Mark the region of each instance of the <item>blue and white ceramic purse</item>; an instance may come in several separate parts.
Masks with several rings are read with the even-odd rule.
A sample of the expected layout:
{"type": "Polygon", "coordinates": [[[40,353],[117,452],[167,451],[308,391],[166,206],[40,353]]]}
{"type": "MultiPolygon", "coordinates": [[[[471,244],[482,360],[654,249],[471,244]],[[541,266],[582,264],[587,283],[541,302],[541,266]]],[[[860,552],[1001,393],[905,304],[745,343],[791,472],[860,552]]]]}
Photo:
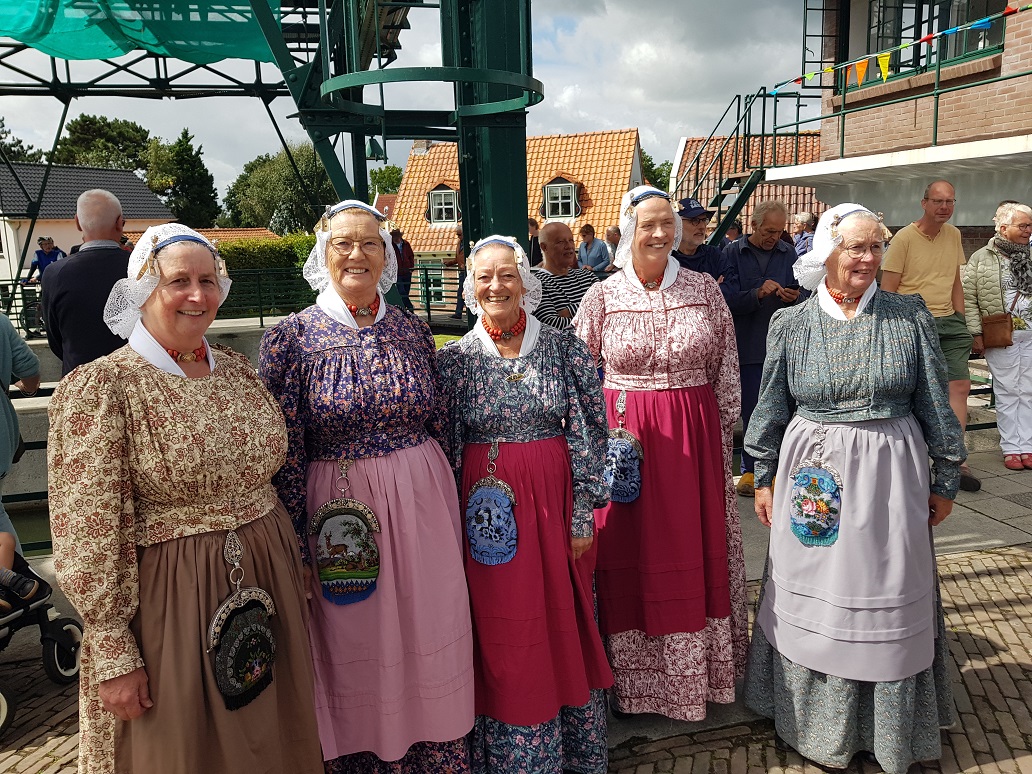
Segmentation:
{"type": "Polygon", "coordinates": [[[815,443],[813,456],[800,462],[791,470],[792,488],[790,499],[791,525],[792,532],[805,546],[832,546],[838,539],[842,496],[842,483],[839,473],[822,460],[826,435],[825,427],[821,424],[815,432],[815,443]]]}
{"type": "MultiPolygon", "coordinates": [[[[324,598],[338,605],[352,604],[366,599],[374,593],[380,567],[380,555],[374,536],[381,531],[377,517],[368,505],[356,499],[345,496],[328,501],[319,508],[313,516],[309,533],[317,536],[314,554],[317,562],[319,578],[324,598]]],[[[338,463],[340,474],[340,491],[345,495],[350,486],[348,471],[354,461],[342,458],[338,463]]]]}
{"type": "Polygon", "coordinates": [[[474,483],[467,496],[466,521],[466,532],[472,558],[479,563],[487,565],[499,565],[511,561],[517,553],[518,532],[514,514],[516,499],[512,488],[505,482],[494,476],[499,449],[498,442],[493,442],[488,453],[487,475],[474,483]]]}
{"type": "Polygon", "coordinates": [[[643,460],[643,448],[639,440],[624,427],[626,404],[626,390],[621,390],[616,403],[618,427],[609,430],[609,434],[603,480],[611,489],[610,499],[615,502],[628,503],[635,501],[641,493],[641,464],[643,460]]]}

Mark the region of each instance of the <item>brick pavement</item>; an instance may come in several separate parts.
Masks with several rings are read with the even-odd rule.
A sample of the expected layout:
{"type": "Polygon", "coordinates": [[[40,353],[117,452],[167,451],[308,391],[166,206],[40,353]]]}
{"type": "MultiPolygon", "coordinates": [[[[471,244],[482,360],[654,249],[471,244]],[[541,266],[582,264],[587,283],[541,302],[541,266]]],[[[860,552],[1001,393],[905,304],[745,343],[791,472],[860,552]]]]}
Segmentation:
{"type": "MultiPolygon", "coordinates": [[[[944,754],[936,765],[917,767],[912,771],[953,772],[1032,772],[1032,560],[1032,543],[1019,546],[939,556],[939,566],[951,653],[954,697],[959,723],[943,734],[944,754]]],[[[817,772],[796,754],[778,752],[773,745],[773,727],[769,721],[759,720],[724,728],[703,730],[658,740],[632,739],[612,749],[610,771],[619,774],[651,774],[662,771],[677,774],[758,774],[762,772],[817,772]]],[[[18,696],[20,707],[14,724],[0,741],[0,771],[21,774],[74,774],[77,737],[76,686],[57,687],[45,677],[38,657],[28,660],[0,664],[0,680],[18,696]]],[[[851,772],[877,772],[879,768],[854,762],[851,772]]]]}

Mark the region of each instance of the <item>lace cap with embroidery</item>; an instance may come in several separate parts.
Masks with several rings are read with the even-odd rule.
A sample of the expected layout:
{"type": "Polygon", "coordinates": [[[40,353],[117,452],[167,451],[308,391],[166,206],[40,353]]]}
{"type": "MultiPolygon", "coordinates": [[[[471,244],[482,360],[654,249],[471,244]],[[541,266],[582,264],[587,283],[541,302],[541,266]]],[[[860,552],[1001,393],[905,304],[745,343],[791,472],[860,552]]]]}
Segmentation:
{"type": "Polygon", "coordinates": [[[228,295],[231,283],[224,260],[219,254],[215,244],[193,229],[179,223],[169,223],[147,228],[130,255],[127,277],[116,282],[109,294],[103,313],[103,320],[114,333],[127,341],[141,316],[140,309],[157,287],[160,279],[160,253],[169,246],[181,242],[192,242],[202,245],[212,253],[220,291],[219,306],[223,304],[228,295]]]}
{"type": "Polygon", "coordinates": [[[471,249],[467,258],[467,274],[463,287],[463,298],[468,309],[478,317],[483,313],[475,296],[474,273],[474,263],[476,254],[482,249],[492,244],[502,244],[513,250],[517,266],[524,288],[524,294],[521,300],[521,305],[529,315],[540,305],[542,294],[542,285],[540,279],[531,271],[526,253],[514,237],[498,235],[492,235],[479,240],[471,249]]]}
{"type": "Polygon", "coordinates": [[[321,292],[329,286],[331,280],[326,260],[328,243],[332,234],[330,224],[332,218],[348,209],[357,209],[372,215],[377,219],[379,234],[384,243],[385,251],[385,262],[378,284],[379,289],[385,294],[397,282],[398,266],[397,257],[390,234],[393,226],[384,215],[373,207],[358,200],[346,200],[327,208],[326,212],[315,227],[316,243],[310,252],[303,269],[303,276],[315,291],[321,292]]]}
{"type": "Polygon", "coordinates": [[[836,247],[842,243],[842,239],[837,230],[839,225],[846,217],[861,212],[881,220],[879,216],[862,205],[854,203],[843,203],[826,211],[820,218],[814,234],[811,250],[800,257],[793,265],[793,273],[802,286],[808,290],[814,290],[826,274],[826,262],[836,247]]]}
{"type": "Polygon", "coordinates": [[[676,216],[673,203],[670,202],[670,194],[652,186],[642,185],[634,188],[624,194],[621,200],[620,209],[620,224],[621,237],[616,249],[614,263],[616,267],[623,268],[631,262],[633,241],[637,223],[637,207],[643,202],[652,198],[661,198],[666,200],[674,213],[675,231],[671,252],[679,246],[682,237],[683,229],[682,219],[676,216]]]}

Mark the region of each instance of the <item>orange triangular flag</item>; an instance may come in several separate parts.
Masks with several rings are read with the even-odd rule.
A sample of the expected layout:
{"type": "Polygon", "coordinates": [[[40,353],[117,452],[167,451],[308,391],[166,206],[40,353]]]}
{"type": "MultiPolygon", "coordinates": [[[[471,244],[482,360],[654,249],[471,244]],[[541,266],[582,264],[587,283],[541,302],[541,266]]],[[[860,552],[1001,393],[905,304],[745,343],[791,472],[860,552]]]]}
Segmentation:
{"type": "Polygon", "coordinates": [[[883,82],[887,80],[889,73],[889,66],[891,54],[887,52],[878,55],[877,59],[883,82]]]}
{"type": "Polygon", "coordinates": [[[857,83],[858,86],[862,85],[868,67],[869,61],[865,59],[856,63],[857,83]]]}
{"type": "Polygon", "coordinates": [[[849,64],[846,69],[845,82],[846,87],[848,87],[850,80],[852,76],[853,65],[849,64]]]}

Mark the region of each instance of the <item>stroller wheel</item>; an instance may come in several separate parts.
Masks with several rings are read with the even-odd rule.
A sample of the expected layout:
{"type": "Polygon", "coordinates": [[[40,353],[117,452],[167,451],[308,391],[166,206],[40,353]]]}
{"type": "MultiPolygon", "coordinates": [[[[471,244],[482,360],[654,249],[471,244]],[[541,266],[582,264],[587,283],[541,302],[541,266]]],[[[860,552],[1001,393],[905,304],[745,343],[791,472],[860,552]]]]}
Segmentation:
{"type": "Polygon", "coordinates": [[[80,668],[80,655],[83,631],[80,623],[73,618],[65,617],[50,621],[43,636],[42,666],[49,679],[58,684],[70,684],[78,679],[80,668]]]}
{"type": "Polygon", "coordinates": [[[13,722],[17,711],[17,707],[12,694],[0,686],[0,739],[13,722]]]}

